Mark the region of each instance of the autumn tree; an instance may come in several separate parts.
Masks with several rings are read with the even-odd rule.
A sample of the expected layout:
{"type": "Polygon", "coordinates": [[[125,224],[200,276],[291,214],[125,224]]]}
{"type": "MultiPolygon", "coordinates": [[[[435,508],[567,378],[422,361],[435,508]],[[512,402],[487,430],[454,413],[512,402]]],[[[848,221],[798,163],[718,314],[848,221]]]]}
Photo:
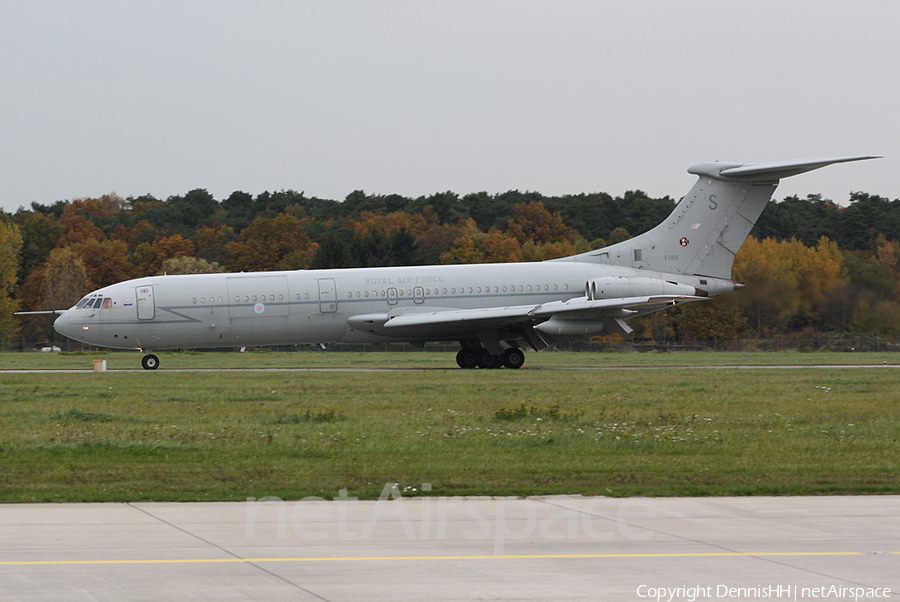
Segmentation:
{"type": "Polygon", "coordinates": [[[168,259],[183,257],[190,257],[195,255],[195,248],[192,242],[178,234],[162,238],[151,243],[142,243],[138,245],[131,257],[131,263],[136,269],[138,275],[151,275],[160,272],[163,262],[168,259]]]}
{"type": "Polygon", "coordinates": [[[197,250],[197,256],[210,262],[224,264],[228,257],[226,246],[229,242],[233,242],[237,238],[232,228],[216,221],[212,226],[202,226],[196,231],[193,239],[197,250]]]}
{"type": "Polygon", "coordinates": [[[557,242],[536,243],[532,241],[528,241],[522,245],[521,252],[522,260],[531,262],[538,261],[543,261],[565,257],[587,252],[595,248],[582,237],[578,235],[574,240],[570,241],[565,240],[557,242]]]}
{"type": "Polygon", "coordinates": [[[122,241],[114,240],[99,241],[94,239],[90,239],[80,244],[75,244],[70,247],[83,261],[89,277],[94,287],[99,288],[129,279],[135,276],[134,268],[128,261],[126,244],[122,241]]]}
{"type": "Polygon", "coordinates": [[[446,264],[497,263],[517,262],[521,261],[521,247],[516,239],[497,230],[492,230],[486,234],[480,233],[467,235],[457,239],[450,250],[440,255],[441,263],[446,264]]]}
{"type": "MultiPolygon", "coordinates": [[[[459,237],[479,233],[475,220],[468,218],[459,220],[452,224],[444,224],[429,219],[427,228],[416,237],[417,248],[416,255],[417,262],[425,265],[440,263],[442,254],[448,252],[459,237]]],[[[430,209],[430,205],[424,209],[426,214],[430,209]]]]}
{"type": "Polygon", "coordinates": [[[521,244],[531,241],[536,244],[566,242],[574,242],[575,234],[565,225],[562,216],[559,212],[552,213],[547,210],[541,201],[520,203],[515,206],[514,211],[515,217],[508,222],[507,233],[514,238],[521,244]]]}
{"type": "Polygon", "coordinates": [[[133,250],[139,245],[143,243],[153,243],[159,236],[159,231],[151,224],[145,220],[140,220],[132,227],[128,227],[120,223],[115,228],[110,238],[114,240],[120,240],[126,243],[129,250],[133,250]]]}
{"type": "Polygon", "coordinates": [[[0,340],[5,349],[6,341],[16,336],[18,329],[18,322],[13,314],[17,311],[17,303],[12,296],[16,288],[20,255],[23,241],[19,229],[11,220],[7,219],[5,214],[0,213],[0,340]]]}
{"type": "Polygon", "coordinates": [[[299,220],[291,215],[281,214],[273,218],[256,218],[240,234],[239,240],[225,245],[230,256],[228,266],[231,271],[261,271],[281,269],[285,270],[306,269],[310,264],[318,249],[319,245],[310,239],[305,229],[308,220],[299,220]]]}
{"type": "Polygon", "coordinates": [[[188,274],[219,273],[224,272],[222,266],[214,262],[209,262],[201,258],[185,256],[179,256],[164,260],[157,275],[177,275],[188,274]]]}
{"type": "Polygon", "coordinates": [[[57,243],[57,247],[83,243],[89,240],[101,241],[106,239],[105,235],[94,223],[84,216],[77,213],[70,205],[67,206],[59,220],[59,224],[64,227],[64,233],[57,243]]]}
{"type": "Polygon", "coordinates": [[[829,295],[844,283],[842,271],[843,256],[835,243],[823,236],[815,248],[806,247],[799,240],[777,241],[768,238],[761,242],[750,236],[737,255],[734,263],[733,274],[734,280],[747,284],[747,289],[740,293],[739,302],[744,311],[753,321],[759,333],[764,330],[783,331],[791,327],[816,325],[820,317],[818,312],[829,295]]]}

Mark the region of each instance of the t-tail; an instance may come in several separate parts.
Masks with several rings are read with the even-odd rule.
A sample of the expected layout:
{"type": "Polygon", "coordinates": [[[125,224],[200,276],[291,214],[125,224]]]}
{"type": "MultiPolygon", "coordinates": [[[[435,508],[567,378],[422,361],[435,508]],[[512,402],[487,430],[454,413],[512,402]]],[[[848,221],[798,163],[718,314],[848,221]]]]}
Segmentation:
{"type": "Polygon", "coordinates": [[[579,261],[623,266],[654,271],[724,279],[730,279],[734,258],[770,199],[781,178],[792,176],[833,164],[875,158],[871,155],[827,159],[815,158],[778,162],[750,164],[734,163],[706,163],[689,167],[688,172],[700,176],[694,186],[662,223],[645,233],[623,242],[562,260],[579,261]]]}

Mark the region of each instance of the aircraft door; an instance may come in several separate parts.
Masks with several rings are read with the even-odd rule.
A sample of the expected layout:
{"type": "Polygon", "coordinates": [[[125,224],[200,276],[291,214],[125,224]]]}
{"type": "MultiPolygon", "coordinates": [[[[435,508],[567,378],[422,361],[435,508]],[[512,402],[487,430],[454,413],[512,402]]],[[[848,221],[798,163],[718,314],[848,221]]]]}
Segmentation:
{"type": "Polygon", "coordinates": [[[320,313],[333,313],[337,311],[335,284],[334,279],[318,279],[320,313]]]}
{"type": "Polygon", "coordinates": [[[137,316],[139,320],[152,320],[155,316],[155,305],[152,286],[149,285],[137,287],[135,291],[136,296],[137,316]]]}

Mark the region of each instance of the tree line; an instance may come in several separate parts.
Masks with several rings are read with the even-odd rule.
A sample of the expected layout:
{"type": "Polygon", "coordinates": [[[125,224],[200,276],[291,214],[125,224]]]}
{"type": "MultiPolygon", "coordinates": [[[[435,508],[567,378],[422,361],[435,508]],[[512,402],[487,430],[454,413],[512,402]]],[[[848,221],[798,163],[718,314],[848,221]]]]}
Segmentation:
{"type": "MultiPolygon", "coordinates": [[[[15,319],[13,311],[68,308],[88,291],[130,278],[166,273],[229,272],[458,263],[538,261],[571,255],[621,241],[652,228],[669,214],[677,202],[670,197],[652,198],[637,189],[616,198],[603,192],[549,197],[536,192],[475,193],[463,196],[448,192],[413,198],[353,191],[342,201],[314,198],[292,190],[255,195],[237,191],[221,201],[199,188],[161,201],[151,196],[123,198],[114,194],[21,208],[15,213],[0,212],[0,340],[48,339],[50,319],[15,319]]],[[[635,335],[648,338],[721,340],[752,334],[763,336],[800,331],[864,332],[900,337],[900,200],[853,192],[846,207],[815,195],[770,202],[735,261],[734,279],[748,285],[744,291],[638,321],[635,335]]]]}

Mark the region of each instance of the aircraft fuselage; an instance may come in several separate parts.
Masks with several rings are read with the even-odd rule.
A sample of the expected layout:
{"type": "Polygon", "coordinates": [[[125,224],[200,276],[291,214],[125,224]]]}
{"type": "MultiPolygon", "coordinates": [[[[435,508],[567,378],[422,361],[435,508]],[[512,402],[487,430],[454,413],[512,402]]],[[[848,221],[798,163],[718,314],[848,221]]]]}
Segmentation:
{"type": "Polygon", "coordinates": [[[586,282],[599,276],[650,277],[700,287],[712,294],[734,290],[730,281],[639,270],[617,266],[559,262],[422,266],[251,273],[231,273],[148,277],[122,282],[95,291],[57,321],[56,330],[73,339],[104,347],[147,350],[325,343],[373,343],[399,341],[417,342],[460,339],[462,335],[452,329],[438,335],[423,329],[420,338],[405,331],[394,334],[381,329],[378,334],[350,325],[354,316],[374,314],[402,315],[411,313],[542,304],[584,296],[586,282]]]}

